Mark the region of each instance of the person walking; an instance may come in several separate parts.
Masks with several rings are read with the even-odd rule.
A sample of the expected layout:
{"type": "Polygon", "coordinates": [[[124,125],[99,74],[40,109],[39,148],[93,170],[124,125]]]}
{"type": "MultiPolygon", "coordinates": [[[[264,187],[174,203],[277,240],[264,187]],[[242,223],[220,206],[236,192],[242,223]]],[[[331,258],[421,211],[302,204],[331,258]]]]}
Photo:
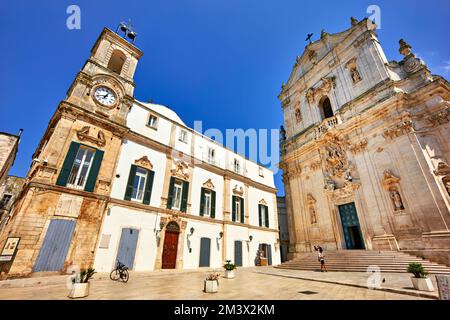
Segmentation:
{"type": "Polygon", "coordinates": [[[320,263],[321,272],[327,272],[327,269],[325,263],[324,255],[322,247],[318,246],[317,248],[318,254],[318,260],[320,263]]]}

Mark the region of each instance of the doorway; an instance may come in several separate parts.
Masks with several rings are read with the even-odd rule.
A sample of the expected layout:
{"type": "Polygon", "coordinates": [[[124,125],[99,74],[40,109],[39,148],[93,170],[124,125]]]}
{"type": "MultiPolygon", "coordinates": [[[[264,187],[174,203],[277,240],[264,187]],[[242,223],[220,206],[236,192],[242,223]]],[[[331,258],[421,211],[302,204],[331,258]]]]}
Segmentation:
{"type": "Polygon", "coordinates": [[[344,237],[345,241],[346,249],[365,249],[364,241],[361,230],[359,220],[357,215],[356,208],[354,202],[338,206],[344,237]]]}
{"type": "Polygon", "coordinates": [[[236,266],[242,266],[242,241],[235,241],[234,244],[234,258],[235,262],[234,262],[236,266]]]}
{"type": "Polygon", "coordinates": [[[136,251],[139,234],[139,230],[135,229],[127,228],[123,228],[122,230],[119,247],[116,259],[126,266],[132,270],[134,266],[135,255],[136,251]]]}
{"type": "Polygon", "coordinates": [[[162,256],[162,269],[176,269],[176,263],[178,244],[179,234],[180,230],[178,224],[175,222],[170,222],[166,227],[162,256]]]}
{"type": "Polygon", "coordinates": [[[211,244],[211,240],[210,238],[206,238],[202,237],[200,243],[200,254],[199,267],[210,267],[210,260],[211,244]]]}

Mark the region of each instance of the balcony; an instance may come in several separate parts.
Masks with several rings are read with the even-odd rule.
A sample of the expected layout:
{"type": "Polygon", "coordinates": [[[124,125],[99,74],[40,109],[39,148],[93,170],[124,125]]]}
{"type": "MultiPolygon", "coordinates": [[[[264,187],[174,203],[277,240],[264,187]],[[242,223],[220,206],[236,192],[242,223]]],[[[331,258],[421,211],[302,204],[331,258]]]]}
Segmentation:
{"type": "Polygon", "coordinates": [[[316,138],[320,137],[322,135],[327,132],[331,129],[342,123],[341,119],[339,115],[335,115],[335,116],[328,118],[324,119],[315,129],[316,138]]]}

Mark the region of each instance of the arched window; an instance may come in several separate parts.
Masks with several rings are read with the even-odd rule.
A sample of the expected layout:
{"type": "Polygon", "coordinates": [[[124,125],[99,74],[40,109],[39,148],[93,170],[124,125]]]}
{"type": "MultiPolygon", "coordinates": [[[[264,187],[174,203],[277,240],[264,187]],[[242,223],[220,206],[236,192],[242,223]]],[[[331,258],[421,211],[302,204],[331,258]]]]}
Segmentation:
{"type": "Polygon", "coordinates": [[[109,69],[118,74],[120,74],[123,66],[126,60],[126,56],[125,55],[122,51],[118,50],[114,50],[109,61],[108,66],[109,69]]]}
{"type": "Polygon", "coordinates": [[[329,118],[334,116],[334,115],[329,98],[327,97],[326,97],[322,99],[320,104],[319,105],[320,110],[322,118],[323,119],[329,118]]]}

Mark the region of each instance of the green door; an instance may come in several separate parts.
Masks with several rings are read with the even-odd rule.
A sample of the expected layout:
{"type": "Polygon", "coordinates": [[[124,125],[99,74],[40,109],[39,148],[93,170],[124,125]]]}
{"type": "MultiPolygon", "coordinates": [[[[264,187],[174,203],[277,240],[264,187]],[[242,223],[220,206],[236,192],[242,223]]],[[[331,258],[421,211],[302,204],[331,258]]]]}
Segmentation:
{"type": "Polygon", "coordinates": [[[348,204],[340,205],[338,207],[341,221],[347,250],[348,249],[365,249],[364,242],[360,227],[359,221],[356,210],[355,204],[353,202],[348,204]]]}

